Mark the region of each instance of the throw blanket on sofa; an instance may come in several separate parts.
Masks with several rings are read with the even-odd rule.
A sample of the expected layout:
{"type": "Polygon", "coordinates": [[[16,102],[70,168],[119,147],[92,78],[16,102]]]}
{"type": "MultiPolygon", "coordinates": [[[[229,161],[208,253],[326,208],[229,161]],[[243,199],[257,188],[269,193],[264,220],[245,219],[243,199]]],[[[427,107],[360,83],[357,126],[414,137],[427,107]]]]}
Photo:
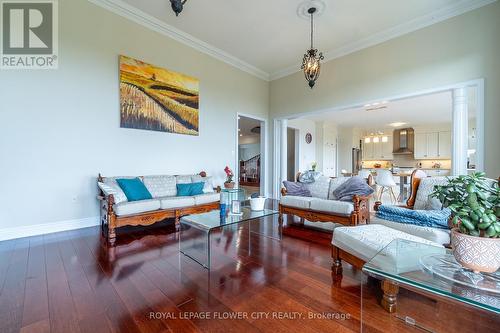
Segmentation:
{"type": "Polygon", "coordinates": [[[321,174],[322,173],[310,170],[308,171],[306,171],[300,174],[298,181],[301,183],[310,184],[310,183],[314,183],[321,175],[321,174]]]}
{"type": "Polygon", "coordinates": [[[401,223],[413,224],[419,226],[448,229],[448,222],[451,212],[448,208],[440,210],[415,210],[392,206],[381,205],[375,216],[383,219],[401,223]]]}

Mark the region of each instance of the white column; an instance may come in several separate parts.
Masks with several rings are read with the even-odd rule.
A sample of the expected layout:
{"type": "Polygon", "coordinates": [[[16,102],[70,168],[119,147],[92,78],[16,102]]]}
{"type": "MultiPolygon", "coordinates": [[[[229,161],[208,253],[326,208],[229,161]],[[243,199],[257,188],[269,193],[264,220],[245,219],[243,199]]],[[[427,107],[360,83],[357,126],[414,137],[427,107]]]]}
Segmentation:
{"type": "Polygon", "coordinates": [[[286,120],[281,120],[280,137],[280,170],[280,189],[281,187],[281,183],[283,180],[287,180],[287,120],[285,119],[286,120]]]}
{"type": "Polygon", "coordinates": [[[467,175],[467,160],[468,138],[468,112],[467,87],[462,88],[453,89],[453,106],[452,117],[453,119],[452,124],[453,128],[452,137],[452,175],[467,175]]]}

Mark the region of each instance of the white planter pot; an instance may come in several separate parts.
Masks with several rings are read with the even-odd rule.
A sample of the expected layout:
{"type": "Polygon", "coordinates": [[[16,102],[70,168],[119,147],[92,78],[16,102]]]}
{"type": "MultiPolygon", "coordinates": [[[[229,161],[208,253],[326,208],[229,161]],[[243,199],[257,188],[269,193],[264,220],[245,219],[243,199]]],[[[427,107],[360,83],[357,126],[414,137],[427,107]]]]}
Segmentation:
{"type": "Polygon", "coordinates": [[[453,254],[456,260],[464,267],[472,270],[476,273],[481,272],[491,273],[497,271],[500,267],[500,238],[488,238],[478,237],[462,234],[456,228],[452,230],[451,235],[453,254]]]}
{"type": "Polygon", "coordinates": [[[264,207],[266,199],[265,197],[259,197],[255,198],[251,198],[250,201],[251,210],[254,211],[260,211],[264,210],[264,207]]]}

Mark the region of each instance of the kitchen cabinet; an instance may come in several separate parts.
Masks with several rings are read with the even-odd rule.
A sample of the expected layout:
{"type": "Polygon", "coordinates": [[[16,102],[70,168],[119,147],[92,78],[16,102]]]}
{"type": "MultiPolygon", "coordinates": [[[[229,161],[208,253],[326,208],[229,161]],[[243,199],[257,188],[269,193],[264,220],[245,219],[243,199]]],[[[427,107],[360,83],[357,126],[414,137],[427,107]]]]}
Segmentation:
{"type": "Polygon", "coordinates": [[[393,148],[392,136],[388,136],[387,142],[382,142],[382,137],[379,137],[379,142],[374,142],[372,141],[368,143],[364,142],[363,145],[363,160],[392,160],[393,156],[392,152],[393,148]]]}
{"type": "Polygon", "coordinates": [[[451,131],[446,131],[448,132],[439,132],[438,154],[439,158],[446,158],[451,159],[451,148],[452,138],[451,131]]]}
{"type": "Polygon", "coordinates": [[[362,153],[363,157],[363,160],[373,160],[374,158],[374,147],[375,143],[371,142],[368,143],[364,142],[363,145],[363,149],[362,153]]]}
{"type": "Polygon", "coordinates": [[[393,158],[393,141],[392,136],[387,136],[388,139],[387,142],[382,142],[381,145],[382,145],[381,154],[380,156],[382,160],[392,160],[393,158]]]}
{"type": "Polygon", "coordinates": [[[414,159],[442,159],[451,158],[451,132],[447,131],[441,132],[417,133],[415,134],[415,138],[414,159]]]}
{"type": "Polygon", "coordinates": [[[427,175],[427,176],[431,177],[446,176],[450,176],[451,172],[451,170],[447,169],[441,169],[435,168],[437,169],[429,169],[423,170],[427,175]]]}

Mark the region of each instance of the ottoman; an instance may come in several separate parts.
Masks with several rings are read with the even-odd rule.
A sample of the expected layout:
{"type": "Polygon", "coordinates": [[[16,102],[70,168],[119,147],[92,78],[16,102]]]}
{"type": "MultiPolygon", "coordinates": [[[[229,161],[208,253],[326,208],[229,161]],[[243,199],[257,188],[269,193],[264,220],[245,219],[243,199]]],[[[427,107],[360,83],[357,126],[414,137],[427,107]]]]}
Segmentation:
{"type": "MultiPolygon", "coordinates": [[[[360,270],[365,263],[369,261],[395,239],[402,239],[414,242],[428,244],[434,246],[432,254],[446,251],[441,244],[394,229],[378,224],[363,225],[347,227],[338,227],[334,229],[332,243],[332,253],[333,263],[332,270],[335,275],[340,275],[342,272],[342,259],[360,270]]],[[[419,264],[419,258],[423,255],[427,254],[420,251],[411,251],[411,249],[406,249],[405,253],[409,254],[402,259],[397,257],[397,253],[392,253],[388,251],[381,257],[379,265],[392,270],[396,270],[400,273],[417,269],[419,264]]],[[[398,287],[386,280],[382,282],[382,289],[384,294],[382,301],[382,305],[388,312],[394,312],[396,308],[396,296],[398,292],[398,287]]]]}

